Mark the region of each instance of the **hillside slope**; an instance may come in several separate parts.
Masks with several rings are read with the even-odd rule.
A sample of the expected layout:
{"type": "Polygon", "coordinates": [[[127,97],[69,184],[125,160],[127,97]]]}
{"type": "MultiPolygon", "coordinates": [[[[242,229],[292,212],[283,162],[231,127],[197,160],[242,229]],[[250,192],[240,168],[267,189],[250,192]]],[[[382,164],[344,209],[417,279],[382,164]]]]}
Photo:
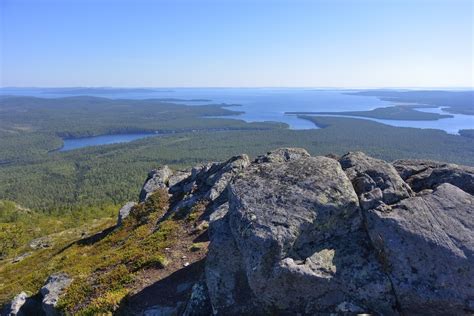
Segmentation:
{"type": "Polygon", "coordinates": [[[247,155],[235,156],[225,162],[200,165],[190,170],[174,171],[165,166],[150,172],[140,193],[138,203],[127,203],[120,211],[117,225],[97,234],[72,243],[45,257],[35,272],[26,272],[41,254],[35,253],[19,262],[2,264],[2,297],[6,298],[25,289],[30,292],[17,295],[4,309],[7,314],[34,313],[52,315],[59,313],[90,315],[104,313],[144,315],[235,315],[350,314],[365,313],[391,315],[410,314],[440,315],[445,314],[467,315],[474,313],[474,255],[474,168],[423,160],[403,160],[390,163],[372,158],[360,152],[349,153],[341,157],[310,156],[304,149],[289,148],[272,151],[251,161],[247,155]],[[26,289],[20,288],[34,279],[36,284],[26,289]]]}

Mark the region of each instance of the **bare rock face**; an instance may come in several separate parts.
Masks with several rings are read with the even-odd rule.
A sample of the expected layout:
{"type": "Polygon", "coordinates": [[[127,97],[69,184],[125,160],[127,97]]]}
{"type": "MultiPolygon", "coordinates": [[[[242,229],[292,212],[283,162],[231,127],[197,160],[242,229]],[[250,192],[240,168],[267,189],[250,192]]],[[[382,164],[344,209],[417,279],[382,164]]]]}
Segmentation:
{"type": "Polygon", "coordinates": [[[228,203],[225,203],[212,214],[210,219],[209,234],[213,245],[209,250],[206,262],[205,273],[206,283],[213,309],[217,314],[234,314],[249,313],[252,311],[258,311],[258,307],[252,299],[253,295],[248,283],[248,281],[240,252],[231,231],[227,214],[229,209],[228,203]]]}
{"type": "Polygon", "coordinates": [[[473,302],[474,292],[474,197],[451,184],[442,184],[436,188],[432,194],[408,198],[392,206],[388,210],[380,211],[376,209],[367,212],[367,226],[370,237],[382,260],[385,264],[396,293],[402,312],[407,315],[417,314],[434,315],[446,314],[459,315],[467,312],[469,301],[473,302]]]}
{"type": "Polygon", "coordinates": [[[42,306],[44,313],[48,316],[60,315],[56,307],[59,298],[72,281],[73,280],[66,275],[67,274],[61,273],[50,275],[45,284],[41,289],[40,292],[43,298],[42,301],[42,306]]]}
{"type": "Polygon", "coordinates": [[[455,172],[445,172],[439,177],[430,172],[431,181],[439,184],[417,195],[404,180],[412,176],[411,171],[401,171],[400,163],[395,163],[397,169],[389,163],[369,157],[362,153],[350,153],[337,160],[324,157],[310,157],[305,151],[296,149],[280,149],[261,156],[233,176],[227,187],[227,200],[210,215],[209,229],[210,243],[205,272],[207,290],[214,314],[222,315],[287,314],[346,314],[369,313],[375,314],[468,315],[474,312],[473,240],[474,200],[465,184],[469,182],[469,168],[458,166],[455,172]],[[453,185],[455,181],[464,191],[453,185]]]}
{"type": "Polygon", "coordinates": [[[398,160],[393,163],[402,178],[410,185],[413,190],[417,192],[428,189],[435,189],[439,184],[448,183],[458,187],[468,193],[474,194],[474,168],[465,166],[461,166],[454,164],[449,164],[425,160],[398,160]]]}
{"type": "Polygon", "coordinates": [[[340,306],[352,306],[359,311],[376,311],[392,315],[395,302],[388,279],[374,255],[370,253],[358,206],[358,200],[350,182],[336,160],[324,157],[309,157],[305,155],[295,159],[256,163],[245,170],[229,185],[229,212],[221,218],[211,223],[211,244],[206,269],[207,283],[214,309],[219,314],[249,313],[256,310],[260,313],[270,313],[276,311],[287,313],[304,313],[333,312],[340,306]]]}
{"type": "Polygon", "coordinates": [[[189,176],[168,189],[170,193],[179,198],[173,198],[176,202],[172,207],[172,211],[176,211],[185,208],[190,208],[199,201],[207,201],[214,205],[219,206],[227,200],[227,188],[230,181],[245,168],[250,165],[250,161],[248,155],[242,155],[233,157],[226,161],[221,163],[212,163],[197,167],[192,169],[189,176]]]}

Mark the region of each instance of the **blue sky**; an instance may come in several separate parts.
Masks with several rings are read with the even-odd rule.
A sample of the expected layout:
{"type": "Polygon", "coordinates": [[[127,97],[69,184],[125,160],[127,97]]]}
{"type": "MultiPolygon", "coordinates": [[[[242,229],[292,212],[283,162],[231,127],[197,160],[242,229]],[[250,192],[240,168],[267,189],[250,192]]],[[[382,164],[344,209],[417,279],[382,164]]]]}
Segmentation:
{"type": "Polygon", "coordinates": [[[176,0],[172,1],[120,0],[1,0],[0,86],[51,86],[198,87],[409,87],[473,87],[473,0],[315,0],[311,1],[291,0],[234,0],[176,0]]]}

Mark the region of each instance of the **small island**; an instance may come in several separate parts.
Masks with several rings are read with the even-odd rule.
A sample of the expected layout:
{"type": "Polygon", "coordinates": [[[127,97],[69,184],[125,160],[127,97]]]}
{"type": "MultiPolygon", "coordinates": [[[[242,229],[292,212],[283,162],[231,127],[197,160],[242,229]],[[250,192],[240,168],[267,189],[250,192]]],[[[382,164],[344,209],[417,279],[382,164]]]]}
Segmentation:
{"type": "Polygon", "coordinates": [[[377,108],[372,110],[366,111],[354,111],[332,112],[285,112],[285,114],[304,115],[336,115],[351,116],[371,118],[377,119],[398,120],[414,120],[418,121],[423,120],[437,120],[445,118],[452,118],[452,115],[445,114],[431,113],[418,111],[410,107],[404,106],[393,106],[389,107],[377,108]]]}

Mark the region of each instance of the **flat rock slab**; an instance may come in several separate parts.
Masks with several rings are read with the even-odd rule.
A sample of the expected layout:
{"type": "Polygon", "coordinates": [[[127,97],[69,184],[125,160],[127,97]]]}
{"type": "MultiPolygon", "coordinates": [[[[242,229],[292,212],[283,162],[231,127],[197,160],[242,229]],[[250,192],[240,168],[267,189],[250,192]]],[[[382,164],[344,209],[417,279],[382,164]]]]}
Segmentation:
{"type": "Polygon", "coordinates": [[[390,210],[371,210],[366,213],[368,231],[374,245],[379,252],[380,260],[385,263],[394,287],[402,312],[408,315],[414,314],[433,315],[465,315],[474,312],[474,197],[451,184],[442,184],[431,194],[408,198],[392,206],[390,210]]]}

